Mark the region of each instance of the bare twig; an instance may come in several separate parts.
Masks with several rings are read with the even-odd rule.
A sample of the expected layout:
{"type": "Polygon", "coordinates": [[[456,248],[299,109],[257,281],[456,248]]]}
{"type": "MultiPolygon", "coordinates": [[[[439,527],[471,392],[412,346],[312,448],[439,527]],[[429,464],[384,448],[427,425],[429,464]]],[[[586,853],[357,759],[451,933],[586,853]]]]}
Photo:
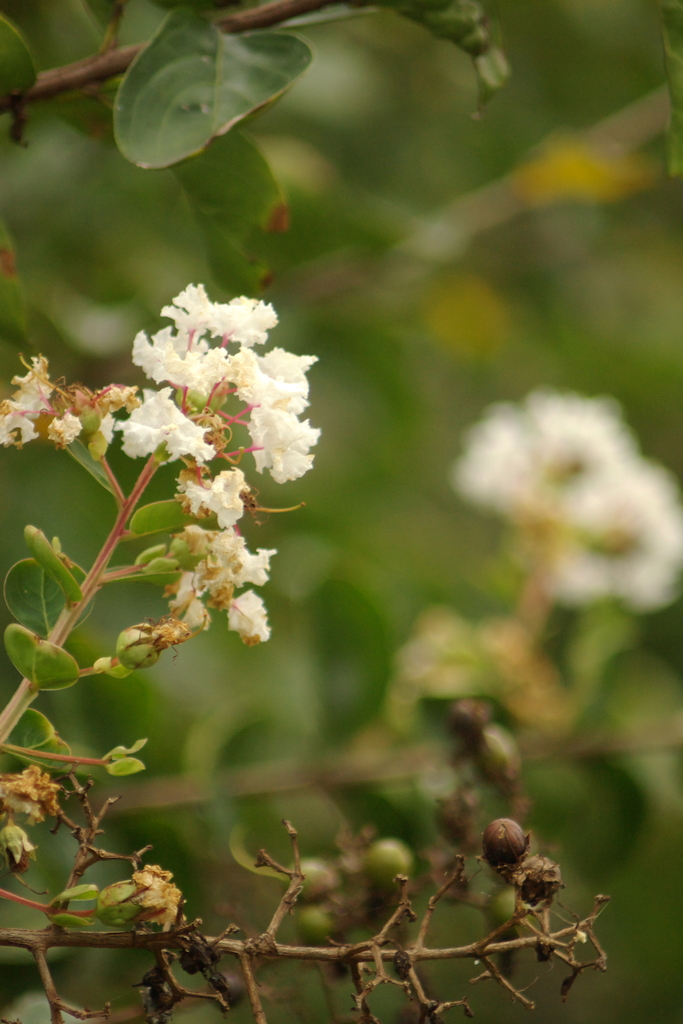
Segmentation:
{"type": "Polygon", "coordinates": [[[261,1002],[251,963],[251,957],[247,954],[243,953],[239,958],[242,971],[255,1022],[255,1024],[267,1024],[267,1020],[261,1002]]]}

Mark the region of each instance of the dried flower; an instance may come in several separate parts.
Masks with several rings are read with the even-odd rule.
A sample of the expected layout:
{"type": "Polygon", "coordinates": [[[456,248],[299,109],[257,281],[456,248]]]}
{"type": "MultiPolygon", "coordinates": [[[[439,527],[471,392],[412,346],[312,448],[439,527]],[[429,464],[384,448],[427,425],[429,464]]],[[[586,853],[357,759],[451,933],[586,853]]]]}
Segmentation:
{"type": "Polygon", "coordinates": [[[112,884],[99,893],[96,913],[99,920],[108,926],[123,927],[134,922],[151,921],[164,925],[171,925],[175,922],[182,893],[171,881],[173,874],[155,865],[148,865],[138,871],[134,872],[131,880],[112,884]]]}
{"type": "Polygon", "coordinates": [[[26,814],[28,823],[33,824],[43,821],[46,816],[55,816],[59,811],[57,796],[61,786],[51,780],[49,774],[42,772],[37,765],[32,765],[19,774],[0,775],[0,798],[2,811],[9,814],[26,814]]]}

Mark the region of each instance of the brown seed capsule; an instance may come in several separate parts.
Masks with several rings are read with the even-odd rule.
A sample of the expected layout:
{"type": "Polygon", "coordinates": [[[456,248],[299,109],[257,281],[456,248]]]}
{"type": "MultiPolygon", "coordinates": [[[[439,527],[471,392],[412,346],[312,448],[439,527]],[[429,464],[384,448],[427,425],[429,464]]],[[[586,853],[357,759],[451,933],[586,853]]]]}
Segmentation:
{"type": "Polygon", "coordinates": [[[525,903],[534,906],[541,902],[548,903],[563,885],[559,865],[548,858],[540,855],[535,855],[527,858],[517,873],[522,898],[525,903]]]}
{"type": "Polygon", "coordinates": [[[457,736],[468,750],[476,750],[481,742],[482,732],[485,726],[489,724],[491,717],[491,711],[489,705],[484,701],[472,699],[463,699],[452,703],[449,710],[449,728],[452,733],[457,736]]]}
{"type": "Polygon", "coordinates": [[[399,950],[394,954],[393,963],[395,969],[401,980],[405,981],[409,979],[410,972],[412,965],[410,957],[406,952],[399,950]]]}
{"type": "Polygon", "coordinates": [[[485,829],[482,840],[484,859],[494,868],[517,864],[525,854],[528,846],[528,840],[518,823],[511,819],[501,818],[494,821],[485,829]]]}

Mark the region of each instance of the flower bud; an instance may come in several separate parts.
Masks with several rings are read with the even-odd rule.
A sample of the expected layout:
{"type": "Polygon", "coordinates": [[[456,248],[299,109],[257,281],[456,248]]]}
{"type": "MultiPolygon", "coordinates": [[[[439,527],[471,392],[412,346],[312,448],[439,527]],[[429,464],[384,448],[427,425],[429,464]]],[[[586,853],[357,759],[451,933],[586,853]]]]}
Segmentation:
{"type": "Polygon", "coordinates": [[[506,886],[493,893],[487,907],[487,914],[492,928],[496,928],[502,925],[513,917],[516,906],[516,898],[514,886],[506,886]]]}
{"type": "Polygon", "coordinates": [[[140,921],[154,921],[160,924],[173,924],[176,919],[181,893],[171,881],[172,874],[155,865],[148,865],[134,873],[131,880],[115,883],[102,890],[98,896],[96,915],[101,922],[108,926],[121,927],[140,921]]]}
{"type": "Polygon", "coordinates": [[[485,726],[482,732],[482,741],[476,756],[476,764],[485,778],[494,783],[507,782],[513,782],[518,778],[521,764],[518,749],[514,739],[511,734],[496,724],[485,726]]]}
{"type": "Polygon", "coordinates": [[[412,852],[408,846],[399,839],[389,838],[378,840],[371,844],[366,852],[363,863],[365,872],[371,881],[382,888],[387,888],[391,886],[396,875],[410,875],[413,869],[414,859],[412,852]]]}
{"type": "Polygon", "coordinates": [[[484,857],[488,864],[496,870],[500,867],[514,865],[518,863],[527,851],[528,845],[528,840],[518,823],[511,819],[501,818],[494,821],[485,829],[482,840],[484,857]]]}
{"type": "Polygon", "coordinates": [[[16,874],[23,874],[28,868],[30,859],[35,859],[35,846],[30,841],[24,830],[13,824],[9,824],[0,830],[0,853],[9,871],[16,874]]]}
{"type": "Polygon", "coordinates": [[[143,669],[151,666],[159,660],[160,652],[154,645],[151,635],[151,627],[146,623],[127,628],[120,633],[116,645],[116,657],[123,666],[130,669],[143,669]]]}
{"type": "Polygon", "coordinates": [[[109,657],[104,657],[97,659],[94,663],[93,668],[96,673],[103,673],[115,678],[124,678],[131,674],[132,669],[127,668],[116,660],[109,657]]]}
{"type": "Polygon", "coordinates": [[[79,417],[82,427],[83,433],[86,439],[90,440],[91,436],[99,432],[102,418],[98,409],[88,404],[83,410],[79,417]]]}
{"type": "Polygon", "coordinates": [[[89,438],[87,446],[89,453],[95,461],[100,461],[106,454],[108,447],[108,443],[104,434],[100,431],[97,431],[89,438]]]}
{"type": "Polygon", "coordinates": [[[134,562],[135,565],[146,565],[154,559],[156,558],[165,556],[167,549],[167,544],[161,543],[150,547],[141,552],[136,558],[134,562]]]}

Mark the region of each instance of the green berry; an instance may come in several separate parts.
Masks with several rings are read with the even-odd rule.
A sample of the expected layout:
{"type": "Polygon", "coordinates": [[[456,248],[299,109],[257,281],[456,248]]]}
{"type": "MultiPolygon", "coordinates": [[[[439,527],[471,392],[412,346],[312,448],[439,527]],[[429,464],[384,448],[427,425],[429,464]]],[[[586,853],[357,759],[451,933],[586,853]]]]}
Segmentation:
{"type": "Polygon", "coordinates": [[[383,888],[387,888],[391,886],[396,875],[410,875],[413,869],[414,859],[412,852],[408,846],[399,839],[387,838],[373,842],[366,852],[364,860],[364,868],[367,875],[372,882],[383,888]]]}

